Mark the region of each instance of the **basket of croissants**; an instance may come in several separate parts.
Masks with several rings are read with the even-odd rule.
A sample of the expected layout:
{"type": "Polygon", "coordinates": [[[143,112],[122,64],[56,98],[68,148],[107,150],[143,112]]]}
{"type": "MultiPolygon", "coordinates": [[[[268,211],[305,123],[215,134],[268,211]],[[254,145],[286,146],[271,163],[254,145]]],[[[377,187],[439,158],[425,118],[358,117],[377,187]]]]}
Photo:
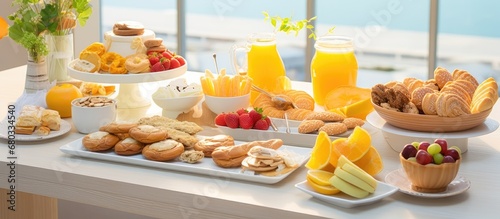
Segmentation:
{"type": "Polygon", "coordinates": [[[494,78],[491,77],[479,83],[474,76],[465,70],[455,70],[451,73],[445,68],[439,67],[434,70],[434,78],[424,80],[413,78],[406,78],[402,81],[391,81],[385,84],[378,84],[372,87],[371,97],[375,111],[388,123],[399,128],[416,131],[429,132],[451,132],[462,131],[473,128],[483,123],[487,118],[498,98],[498,86],[494,78]]]}

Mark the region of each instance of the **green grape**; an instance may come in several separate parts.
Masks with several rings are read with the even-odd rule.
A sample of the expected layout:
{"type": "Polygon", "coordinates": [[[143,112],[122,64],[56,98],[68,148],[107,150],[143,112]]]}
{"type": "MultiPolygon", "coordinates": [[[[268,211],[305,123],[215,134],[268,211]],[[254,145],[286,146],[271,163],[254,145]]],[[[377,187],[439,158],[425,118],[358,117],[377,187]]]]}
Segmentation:
{"type": "Polygon", "coordinates": [[[418,150],[420,143],[421,142],[412,142],[411,144],[418,150]]]}
{"type": "Polygon", "coordinates": [[[427,152],[432,155],[434,155],[440,153],[441,149],[441,146],[440,145],[436,143],[432,143],[427,149],[427,152]]]}
{"type": "Polygon", "coordinates": [[[443,162],[444,156],[440,153],[435,154],[433,156],[433,160],[435,164],[441,164],[443,162]]]}
{"type": "Polygon", "coordinates": [[[448,149],[454,149],[458,151],[460,155],[462,153],[460,148],[457,146],[452,146],[448,149]]]}

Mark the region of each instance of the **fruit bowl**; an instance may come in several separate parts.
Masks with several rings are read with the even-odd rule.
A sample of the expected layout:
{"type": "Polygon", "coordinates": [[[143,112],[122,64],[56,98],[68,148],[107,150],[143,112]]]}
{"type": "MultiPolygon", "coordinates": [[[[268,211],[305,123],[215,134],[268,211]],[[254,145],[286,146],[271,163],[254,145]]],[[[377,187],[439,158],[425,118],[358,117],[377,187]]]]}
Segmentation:
{"type": "Polygon", "coordinates": [[[443,117],[435,115],[429,115],[405,113],[387,109],[380,106],[372,102],[372,104],[376,112],[388,123],[393,126],[404,129],[416,131],[437,133],[461,131],[473,128],[483,123],[489,115],[492,109],[487,110],[479,113],[472,114],[455,117],[443,117]]]}
{"type": "Polygon", "coordinates": [[[454,180],[458,172],[461,163],[461,159],[456,160],[454,163],[430,164],[423,165],[413,161],[405,159],[400,152],[400,161],[406,174],[412,185],[411,184],[412,189],[418,192],[433,193],[442,192],[446,190],[448,185],[454,180]]]}
{"type": "Polygon", "coordinates": [[[205,95],[205,102],[207,106],[213,113],[218,114],[222,113],[223,112],[235,112],[239,109],[248,107],[250,102],[250,93],[248,93],[248,94],[240,96],[228,97],[221,97],[215,96],[205,95]]]}

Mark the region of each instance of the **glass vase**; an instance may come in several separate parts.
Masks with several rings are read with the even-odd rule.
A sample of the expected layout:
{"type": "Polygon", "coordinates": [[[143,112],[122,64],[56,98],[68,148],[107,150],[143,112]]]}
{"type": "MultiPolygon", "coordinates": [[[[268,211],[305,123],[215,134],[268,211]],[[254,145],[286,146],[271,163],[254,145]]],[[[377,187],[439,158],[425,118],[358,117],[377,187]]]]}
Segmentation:
{"type": "Polygon", "coordinates": [[[34,93],[40,90],[48,90],[51,85],[49,79],[45,57],[39,57],[37,63],[33,57],[29,56],[28,58],[26,74],[25,85],[25,92],[30,93],[34,93]]]}
{"type": "Polygon", "coordinates": [[[62,82],[71,80],[71,78],[69,77],[67,68],[69,63],[73,60],[74,56],[74,49],[73,32],[68,33],[63,35],[59,35],[47,34],[46,39],[48,47],[49,52],[47,58],[47,64],[49,75],[49,80],[51,83],[55,81],[58,82],[62,82]]]}

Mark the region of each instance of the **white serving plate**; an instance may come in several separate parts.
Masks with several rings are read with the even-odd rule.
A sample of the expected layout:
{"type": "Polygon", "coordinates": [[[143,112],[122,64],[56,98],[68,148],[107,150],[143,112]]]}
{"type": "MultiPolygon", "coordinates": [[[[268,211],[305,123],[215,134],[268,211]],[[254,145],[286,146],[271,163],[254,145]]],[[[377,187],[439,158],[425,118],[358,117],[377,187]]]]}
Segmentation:
{"type": "MultiPolygon", "coordinates": [[[[72,127],[70,123],[64,120],[61,120],[60,129],[61,130],[55,131],[50,131],[49,135],[43,136],[39,136],[34,134],[30,135],[18,134],[15,135],[15,140],[18,141],[36,141],[54,138],[62,135],[69,132],[71,128],[72,127]]],[[[0,138],[4,139],[8,139],[8,130],[6,121],[4,120],[0,125],[0,138]]]]}
{"type": "Polygon", "coordinates": [[[416,141],[418,142],[423,141],[433,142],[437,138],[443,138],[447,140],[449,145],[454,145],[459,147],[464,154],[468,149],[468,138],[475,137],[488,134],[495,131],[499,127],[499,123],[491,118],[487,118],[483,123],[473,128],[467,130],[454,132],[446,132],[442,133],[434,132],[422,132],[403,129],[388,124],[383,118],[379,116],[377,112],[372,112],[366,117],[366,121],[375,127],[382,130],[382,132],[386,140],[393,150],[400,152],[406,144],[416,141]]]}
{"type": "MultiPolygon", "coordinates": [[[[216,165],[211,158],[204,158],[200,163],[190,164],[176,160],[167,162],[162,162],[147,160],[141,154],[129,156],[123,156],[115,154],[112,150],[101,152],[93,152],[86,150],[82,144],[82,138],[81,138],[60,147],[62,152],[80,157],[93,158],[93,159],[131,164],[148,167],[160,168],[161,169],[178,171],[212,176],[217,175],[222,175],[231,179],[254,182],[268,184],[273,184],[282,180],[291,174],[294,170],[282,175],[271,177],[260,175],[248,170],[242,173],[241,168],[223,168],[216,165]]],[[[311,152],[311,148],[305,148],[283,145],[278,149],[291,152],[300,155],[299,169],[308,159],[311,152]]],[[[235,144],[244,143],[239,141],[235,141],[235,144]]]]}
{"type": "MultiPolygon", "coordinates": [[[[300,121],[290,121],[289,124],[290,129],[290,133],[286,133],[286,127],[285,120],[277,119],[272,117],[272,122],[275,124],[279,131],[274,131],[271,126],[268,130],[246,129],[240,129],[242,128],[233,129],[226,126],[221,126],[215,125],[224,133],[233,136],[233,138],[238,140],[245,141],[266,140],[276,138],[282,139],[286,145],[298,146],[305,147],[314,147],[315,142],[318,134],[316,133],[306,134],[302,134],[298,132],[298,126],[300,123],[300,121]]],[[[348,137],[352,133],[353,129],[349,129],[349,130],[341,134],[329,137],[332,140],[343,137],[348,137]]],[[[366,124],[361,127],[367,128],[366,124]]],[[[366,129],[369,131],[371,129],[366,129]]]]}
{"type": "Polygon", "coordinates": [[[127,83],[135,83],[152,82],[170,79],[178,77],[184,74],[187,70],[187,63],[175,69],[157,72],[144,73],[134,74],[112,74],[104,72],[98,73],[93,73],[78,71],[73,68],[74,64],[79,59],[76,59],[69,63],[68,68],[68,72],[70,77],[84,81],[90,82],[105,83],[120,83],[118,84],[127,83]]]}
{"type": "Polygon", "coordinates": [[[325,195],[315,192],[308,184],[306,180],[295,185],[296,188],[308,194],[325,202],[342,207],[347,208],[351,208],[364,205],[368,205],[391,195],[398,191],[398,188],[392,185],[382,182],[378,181],[377,187],[374,193],[367,196],[367,197],[359,199],[345,194],[341,192],[334,195],[325,195]]]}
{"type": "Polygon", "coordinates": [[[468,179],[463,176],[457,175],[457,177],[450,183],[445,191],[437,193],[425,193],[414,191],[411,187],[411,183],[407,177],[403,169],[398,169],[393,171],[392,171],[386,175],[385,180],[388,183],[399,188],[399,191],[406,194],[418,197],[427,198],[442,198],[457,195],[462,193],[466,191],[471,187],[471,183],[468,179]]]}

